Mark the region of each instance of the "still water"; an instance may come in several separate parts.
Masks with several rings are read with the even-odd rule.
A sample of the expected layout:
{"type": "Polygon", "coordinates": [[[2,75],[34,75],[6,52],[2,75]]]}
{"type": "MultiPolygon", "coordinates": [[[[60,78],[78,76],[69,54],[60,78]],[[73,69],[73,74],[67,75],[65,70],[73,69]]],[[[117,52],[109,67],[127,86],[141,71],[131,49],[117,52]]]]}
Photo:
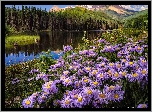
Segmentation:
{"type": "MultiPolygon", "coordinates": [[[[82,42],[82,37],[84,36],[84,32],[75,31],[67,32],[63,31],[65,32],[58,31],[50,32],[44,31],[46,32],[41,32],[39,33],[40,37],[40,41],[37,43],[23,46],[19,46],[15,48],[9,49],[5,49],[5,63],[7,66],[12,64],[16,64],[21,62],[25,62],[31,60],[35,59],[33,58],[38,58],[40,55],[41,54],[49,49],[51,50],[51,54],[52,54],[54,59],[58,59],[61,55],[63,55],[62,51],[63,49],[63,45],[72,45],[74,48],[78,46],[78,43],[82,42]]],[[[105,31],[87,31],[86,33],[86,37],[90,39],[95,39],[98,35],[99,34],[103,34],[101,33],[105,31]]]]}

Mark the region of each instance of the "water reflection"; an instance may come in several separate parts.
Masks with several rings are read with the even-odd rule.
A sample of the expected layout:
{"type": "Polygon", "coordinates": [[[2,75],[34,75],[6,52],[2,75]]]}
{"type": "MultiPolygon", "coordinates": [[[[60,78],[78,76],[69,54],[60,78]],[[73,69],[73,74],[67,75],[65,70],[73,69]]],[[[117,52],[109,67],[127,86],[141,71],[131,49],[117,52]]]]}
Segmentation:
{"type": "MultiPolygon", "coordinates": [[[[14,48],[10,49],[5,49],[5,61],[6,65],[8,65],[14,63],[14,64],[17,63],[34,59],[35,58],[39,57],[39,56],[42,52],[43,51],[47,51],[49,49],[55,52],[50,52],[52,53],[56,56],[53,57],[56,59],[59,57],[54,53],[57,51],[63,50],[63,45],[68,45],[72,44],[72,45],[74,48],[78,46],[78,43],[82,42],[82,38],[84,34],[84,32],[69,32],[55,31],[53,32],[41,32],[39,33],[40,37],[40,41],[39,41],[34,44],[27,45],[23,46],[14,46],[14,48]]],[[[88,31],[90,32],[86,32],[86,37],[90,39],[94,39],[103,33],[100,31],[88,31]]]]}

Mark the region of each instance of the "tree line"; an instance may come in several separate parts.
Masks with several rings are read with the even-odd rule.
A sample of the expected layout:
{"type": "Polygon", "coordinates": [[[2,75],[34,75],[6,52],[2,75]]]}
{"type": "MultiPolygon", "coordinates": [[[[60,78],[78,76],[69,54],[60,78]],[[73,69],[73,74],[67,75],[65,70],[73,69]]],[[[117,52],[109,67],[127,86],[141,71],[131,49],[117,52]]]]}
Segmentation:
{"type": "Polygon", "coordinates": [[[23,6],[22,4],[22,9],[16,8],[14,4],[11,8],[9,7],[5,7],[5,28],[6,34],[10,32],[16,33],[19,32],[38,32],[44,30],[58,30],[63,31],[68,30],[77,30],[81,31],[86,30],[90,30],[109,29],[117,29],[119,26],[119,21],[117,21],[108,16],[104,13],[100,11],[96,11],[88,10],[84,8],[80,7],[71,8],[63,10],[57,11],[52,10],[52,11],[47,12],[45,8],[45,10],[40,9],[42,8],[31,7],[23,6]]]}

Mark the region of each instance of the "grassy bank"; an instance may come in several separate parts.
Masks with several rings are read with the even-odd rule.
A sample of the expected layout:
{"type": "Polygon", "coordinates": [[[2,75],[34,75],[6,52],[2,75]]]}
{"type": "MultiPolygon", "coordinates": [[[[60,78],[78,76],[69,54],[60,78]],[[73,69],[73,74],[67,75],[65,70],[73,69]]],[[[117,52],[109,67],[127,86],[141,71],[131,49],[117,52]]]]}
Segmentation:
{"type": "Polygon", "coordinates": [[[34,34],[34,36],[28,35],[18,35],[14,36],[9,36],[5,38],[5,48],[7,49],[15,47],[14,46],[15,41],[19,46],[31,44],[35,43],[35,39],[41,40],[40,39],[40,37],[39,36],[35,36],[34,34]]]}

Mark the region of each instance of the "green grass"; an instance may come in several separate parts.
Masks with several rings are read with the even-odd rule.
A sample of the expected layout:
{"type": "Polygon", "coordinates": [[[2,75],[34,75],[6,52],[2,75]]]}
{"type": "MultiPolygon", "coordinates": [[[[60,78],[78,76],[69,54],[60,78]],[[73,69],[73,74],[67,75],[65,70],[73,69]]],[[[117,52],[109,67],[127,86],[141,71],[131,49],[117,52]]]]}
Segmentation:
{"type": "Polygon", "coordinates": [[[40,37],[38,36],[24,35],[18,35],[16,36],[9,36],[5,38],[5,48],[8,49],[13,48],[14,47],[14,43],[17,42],[18,45],[21,46],[35,43],[35,41],[36,37],[39,41],[40,39],[40,37]]]}

